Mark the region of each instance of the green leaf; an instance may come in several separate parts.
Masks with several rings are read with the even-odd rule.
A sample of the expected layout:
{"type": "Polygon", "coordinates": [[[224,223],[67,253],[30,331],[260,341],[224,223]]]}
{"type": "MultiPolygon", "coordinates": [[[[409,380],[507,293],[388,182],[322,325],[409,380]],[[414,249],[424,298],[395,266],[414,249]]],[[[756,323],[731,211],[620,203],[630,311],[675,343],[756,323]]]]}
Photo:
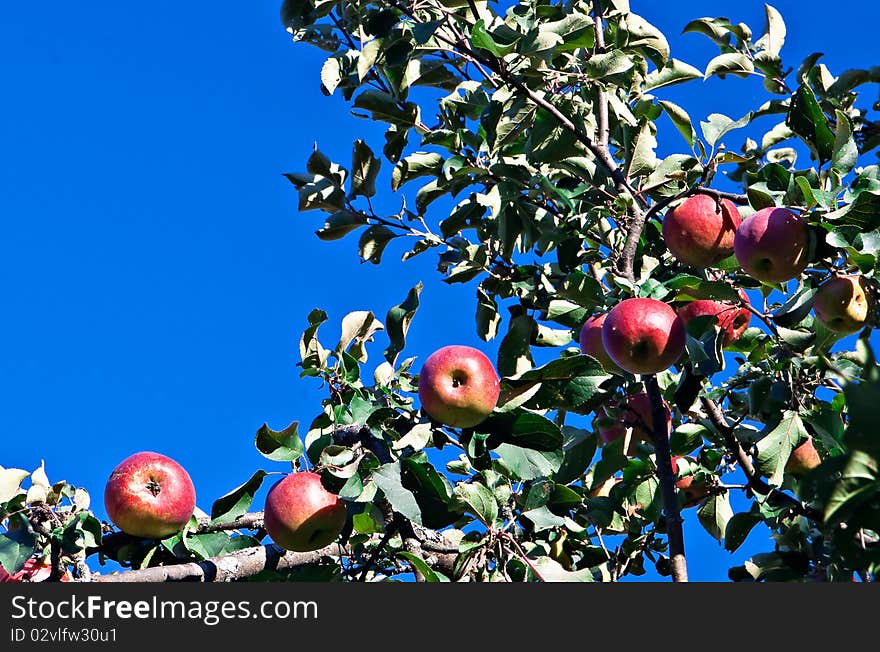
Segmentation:
{"type": "Polygon", "coordinates": [[[729,520],[724,531],[724,546],[727,551],[734,552],[742,545],[753,528],[763,520],[760,514],[750,511],[735,514],[729,520]]]}
{"type": "Polygon", "coordinates": [[[389,345],[384,352],[385,359],[393,366],[396,362],[397,358],[405,347],[406,337],[412,320],[419,306],[419,297],[424,285],[420,282],[410,290],[402,303],[389,309],[386,318],[387,333],[389,338],[389,345]]]}
{"type": "Polygon", "coordinates": [[[341,355],[351,345],[349,353],[354,361],[361,362],[367,362],[367,355],[364,347],[365,343],[372,340],[375,333],[384,329],[383,324],[377,320],[371,311],[354,311],[344,316],[341,325],[341,336],[336,348],[337,353],[341,355]]]}
{"type": "Polygon", "coordinates": [[[298,434],[298,422],[293,422],[281,431],[275,431],[271,429],[264,423],[257,432],[255,440],[256,449],[265,457],[274,461],[293,461],[303,453],[303,443],[298,434]]]}
{"type": "Polygon", "coordinates": [[[590,78],[599,80],[612,75],[628,71],[633,67],[633,61],[626,53],[620,50],[613,50],[613,51],[592,56],[584,62],[583,66],[585,74],[590,78]]]}
{"type": "Polygon", "coordinates": [[[646,92],[667,86],[682,83],[694,79],[703,77],[703,73],[698,69],[682,61],[673,58],[664,66],[648,74],[645,80],[642,90],[646,92]]]}
{"type": "Polygon", "coordinates": [[[708,63],[704,76],[706,79],[713,75],[717,75],[722,78],[727,74],[732,74],[741,77],[748,77],[754,70],[754,65],[750,59],[744,54],[735,52],[721,54],[715,57],[708,63]]]}
{"type": "Polygon", "coordinates": [[[304,331],[299,344],[301,363],[303,370],[302,375],[317,375],[317,369],[323,367],[330,353],[323,348],[317,338],[317,329],[328,320],[327,314],[321,309],[313,309],[308,316],[309,327],[304,331]]]}
{"type": "Polygon", "coordinates": [[[423,559],[412,553],[401,551],[397,555],[409,561],[413,568],[421,574],[424,578],[425,582],[429,583],[446,582],[451,581],[446,576],[430,567],[423,559]]]}
{"type": "Polygon", "coordinates": [[[787,126],[807,143],[818,158],[821,164],[833,158],[835,142],[835,136],[828,125],[828,121],[817,101],[813,92],[809,86],[805,84],[799,87],[793,97],[786,120],[787,126]]]}
{"type": "Polygon", "coordinates": [[[594,582],[594,578],[592,570],[586,569],[575,571],[568,571],[558,562],[549,557],[541,557],[531,562],[540,574],[544,581],[551,582],[594,582]]]}
{"type": "Polygon", "coordinates": [[[714,148],[722,137],[733,130],[745,127],[751,121],[753,113],[750,113],[736,121],[722,114],[714,113],[708,116],[708,122],[701,122],[701,129],[705,139],[709,146],[714,148]]]}
{"type": "Polygon", "coordinates": [[[847,383],[844,388],[848,417],[848,425],[845,432],[845,442],[852,449],[861,450],[880,457],[880,439],[877,435],[880,430],[880,383],[876,380],[867,380],[860,383],[847,383]]]}
{"type": "Polygon", "coordinates": [[[412,491],[419,506],[421,517],[421,524],[429,528],[438,529],[450,525],[458,518],[458,514],[450,509],[452,498],[452,487],[448,480],[435,470],[424,453],[419,453],[404,459],[401,463],[403,485],[412,491]]]}
{"type": "Polygon", "coordinates": [[[403,127],[415,126],[419,119],[419,106],[411,102],[397,102],[390,94],[377,90],[369,89],[360,93],[354,101],[353,106],[370,112],[372,119],[403,127]]]}
{"type": "Polygon", "coordinates": [[[551,451],[540,451],[505,443],[498,446],[493,450],[500,456],[501,462],[515,479],[525,481],[532,480],[542,477],[551,477],[561,468],[564,457],[562,449],[551,451]]]}
{"type": "Polygon", "coordinates": [[[392,172],[392,190],[396,191],[404,184],[411,180],[424,176],[440,176],[444,160],[440,154],[432,152],[415,152],[400,160],[397,164],[392,172]]]}
{"type": "Polygon", "coordinates": [[[474,47],[486,50],[498,57],[502,57],[514,51],[516,47],[518,39],[504,43],[500,43],[486,30],[485,21],[480,18],[474,25],[471,31],[471,42],[474,47]]]}
{"type": "Polygon", "coordinates": [[[733,516],[729,501],[728,493],[722,493],[710,497],[706,501],[698,510],[697,515],[700,522],[707,531],[711,535],[718,540],[724,539],[728,523],[733,516]]]}
{"type": "Polygon", "coordinates": [[[497,303],[494,298],[485,292],[482,287],[477,287],[477,305],[476,318],[477,332],[481,339],[485,341],[490,341],[496,337],[501,323],[501,318],[498,312],[498,308],[497,303]]]}
{"type": "Polygon", "coordinates": [[[847,115],[840,110],[836,110],[837,130],[832,156],[832,167],[837,171],[840,176],[844,176],[854,168],[858,160],[859,153],[854,139],[851,125],[847,115]]]}
{"type": "Polygon", "coordinates": [[[475,427],[475,431],[491,435],[499,441],[513,444],[522,447],[542,451],[555,451],[561,448],[563,443],[563,437],[559,426],[549,419],[539,414],[519,408],[508,412],[494,412],[485,420],[475,427]]]}
{"type": "Polygon", "coordinates": [[[367,223],[365,218],[361,214],[346,210],[341,210],[333,213],[327,218],[323,227],[315,232],[318,237],[324,241],[332,241],[340,239],[349,233],[359,228],[367,223]]]}
{"type": "Polygon", "coordinates": [[[381,167],[381,160],[377,159],[369,146],[362,140],[356,140],[353,145],[352,166],[352,179],[349,197],[373,197],[376,192],[375,182],[381,167]]]}
{"type": "Polygon", "coordinates": [[[530,345],[537,325],[530,315],[518,315],[510,320],[508,332],[502,340],[499,346],[497,364],[497,368],[501,376],[513,376],[532,368],[534,364],[530,345]]]}
{"type": "Polygon", "coordinates": [[[875,500],[880,490],[880,476],[877,459],[863,451],[856,450],[852,452],[826,505],[824,517],[826,524],[843,521],[860,505],[868,501],[875,500]]]}
{"type": "Polygon", "coordinates": [[[211,511],[211,519],[215,522],[230,522],[247,513],[251,506],[255,495],[261,486],[264,478],[267,474],[264,470],[258,470],[244,483],[218,499],[213,503],[211,511]]]}
{"type": "Polygon", "coordinates": [[[622,47],[640,52],[652,61],[658,67],[665,65],[669,58],[670,49],[666,38],[660,30],[642,17],[633,13],[627,13],[621,16],[618,26],[617,42],[622,47]]]}
{"type": "Polygon", "coordinates": [[[403,486],[401,476],[401,462],[395,462],[382,465],[372,473],[373,481],[382,491],[394,510],[419,525],[423,525],[420,507],[413,492],[403,486]]]}
{"type": "Polygon", "coordinates": [[[788,410],[782,413],[782,417],[778,424],[757,443],[758,454],[756,458],[756,466],[761,474],[767,476],[770,484],[777,486],[781,484],[785,466],[793,450],[801,443],[806,440],[808,436],[801,419],[797,412],[788,410]]]}
{"type": "Polygon", "coordinates": [[[778,57],[785,41],[786,33],[786,26],[782,16],[777,9],[768,4],[765,4],[765,9],[767,24],[765,33],[756,44],[757,47],[762,48],[765,52],[774,57],[778,57]]]}
{"type": "Polygon", "coordinates": [[[360,256],[364,262],[368,261],[374,264],[379,264],[385,248],[390,241],[398,235],[388,227],[381,225],[374,225],[365,230],[361,235],[358,246],[360,256]]]}
{"type": "Polygon", "coordinates": [[[19,571],[35,551],[36,540],[34,534],[23,528],[19,528],[0,534],[0,564],[10,575],[19,571]]]}
{"type": "Polygon", "coordinates": [[[553,476],[556,482],[564,485],[574,481],[584,474],[589,466],[595,454],[597,447],[597,437],[590,431],[569,426],[563,426],[562,430],[564,439],[563,448],[563,462],[553,476]]]}
{"type": "Polygon", "coordinates": [[[776,324],[788,328],[793,327],[800,323],[809,313],[813,306],[813,299],[816,293],[816,289],[805,287],[787,300],[785,304],[772,313],[771,317],[776,324]]]}
{"type": "Polygon", "coordinates": [[[659,101],[659,105],[663,107],[669,117],[675,126],[685,139],[690,146],[694,146],[696,139],[696,133],[691,121],[690,117],[684,109],[673,103],[668,101],[659,101]]]}
{"type": "Polygon", "coordinates": [[[587,15],[575,11],[566,15],[561,20],[545,23],[540,26],[541,32],[549,32],[560,35],[562,42],[556,46],[555,51],[560,52],[567,52],[582,48],[592,48],[595,43],[595,32],[592,19],[587,15]]]}
{"type": "Polygon", "coordinates": [[[464,503],[468,511],[477,517],[486,527],[493,527],[498,516],[498,504],[492,491],[484,485],[478,482],[460,483],[455,487],[455,496],[464,503]]]}
{"type": "Polygon", "coordinates": [[[23,480],[29,476],[29,472],[21,469],[13,468],[4,469],[0,466],[0,504],[4,503],[10,500],[20,493],[23,480]]]}

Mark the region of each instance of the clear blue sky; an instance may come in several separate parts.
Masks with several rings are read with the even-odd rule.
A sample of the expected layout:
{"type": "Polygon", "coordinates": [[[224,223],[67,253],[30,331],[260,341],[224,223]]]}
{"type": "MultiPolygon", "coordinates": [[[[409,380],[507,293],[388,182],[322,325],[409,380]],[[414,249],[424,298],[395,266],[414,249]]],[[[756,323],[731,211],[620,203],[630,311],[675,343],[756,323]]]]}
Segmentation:
{"type": "MultiPolygon", "coordinates": [[[[189,468],[203,509],[258,468],[282,469],[258,456],[252,444],[254,432],[264,421],[277,429],[296,419],[308,423],[320,408],[321,393],[315,381],[297,379],[297,342],[309,310],[319,306],[331,314],[325,337],[335,342],[340,317],[352,309],[373,309],[381,318],[419,278],[424,281],[423,306],[412,327],[408,353],[422,357],[450,341],[476,345],[494,355],[495,346],[478,342],[472,321],[474,288],[441,284],[431,254],[400,264],[401,248],[392,246],[382,267],[359,264],[353,239],[323,244],[313,236],[319,214],[297,215],[295,191],[280,173],[301,170],[315,140],[333,159],[348,163],[352,140],[362,137],[380,151],[382,132],[353,117],[340,97],[325,98],[318,89],[323,52],[292,43],[278,21],[279,2],[219,2],[209,5],[173,2],[9,3],[0,19],[0,55],[4,102],[0,103],[0,288],[3,310],[0,332],[0,465],[33,469],[45,458],[50,480],[64,479],[91,490],[99,517],[104,483],[111,469],[126,455],[144,449],[167,453],[189,468]]],[[[809,52],[824,51],[832,71],[880,64],[876,35],[880,6],[866,0],[835,8],[815,1],[776,1],[790,31],[783,54],[793,67],[809,52]]],[[[674,55],[701,68],[717,52],[704,36],[678,34],[689,18],[720,14],[762,29],[762,2],[632,2],[633,8],[669,35],[674,55]]],[[[684,104],[695,121],[716,110],[738,118],[754,105],[758,84],[735,78],[726,84],[696,82],[663,95],[684,104]]],[[[692,577],[701,580],[724,580],[732,558],[704,534],[691,511],[686,514],[692,577]]],[[[761,531],[751,536],[744,550],[769,547],[761,531]]],[[[398,208],[386,182],[380,207],[398,208]]],[[[660,147],[681,149],[674,132],[660,147]]]]}

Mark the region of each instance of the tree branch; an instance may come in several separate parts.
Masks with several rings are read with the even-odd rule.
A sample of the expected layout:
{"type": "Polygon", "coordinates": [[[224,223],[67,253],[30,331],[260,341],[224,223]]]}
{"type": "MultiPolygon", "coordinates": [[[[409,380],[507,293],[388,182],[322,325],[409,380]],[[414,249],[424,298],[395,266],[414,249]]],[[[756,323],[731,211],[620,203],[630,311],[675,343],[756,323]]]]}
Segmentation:
{"type": "Polygon", "coordinates": [[[729,451],[733,454],[746,476],[749,486],[754,492],[769,498],[775,497],[779,499],[796,513],[809,519],[820,525],[823,521],[821,513],[788,494],[777,489],[768,484],[759,476],[750,458],[736,437],[734,429],[727,422],[720,407],[707,397],[702,397],[701,402],[711,422],[721,434],[729,451]]]}
{"type": "Polygon", "coordinates": [[[672,467],[666,411],[655,375],[644,375],[642,379],[651,404],[651,416],[652,422],[651,435],[656,454],[657,471],[659,479],[670,551],[673,582],[688,582],[688,575],[680,510],[675,487],[675,473],[672,467]]]}

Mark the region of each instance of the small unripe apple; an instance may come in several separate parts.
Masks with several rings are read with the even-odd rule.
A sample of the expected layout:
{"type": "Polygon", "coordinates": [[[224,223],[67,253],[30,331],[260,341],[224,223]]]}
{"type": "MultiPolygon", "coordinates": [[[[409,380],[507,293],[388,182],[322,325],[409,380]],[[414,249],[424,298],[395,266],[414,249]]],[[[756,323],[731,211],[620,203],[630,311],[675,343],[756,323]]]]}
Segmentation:
{"type": "Polygon", "coordinates": [[[606,371],[617,373],[621,371],[608,354],[602,341],[602,327],[609,313],[602,313],[602,314],[591,316],[585,321],[580,331],[579,338],[579,343],[581,352],[598,360],[606,371]]]}
{"type": "Polygon", "coordinates": [[[815,293],[813,307],[817,319],[830,330],[840,333],[849,334],[856,333],[864,327],[870,313],[870,303],[863,278],[858,275],[832,277],[821,285],[815,293]]]}
{"type": "Polygon", "coordinates": [[[346,504],[339,496],[323,488],[320,475],[312,472],[303,471],[289,474],[273,485],[267,496],[264,511],[264,523],[266,531],[274,543],[288,550],[302,552],[320,549],[330,544],[339,536],[346,522],[346,504]]]}
{"type": "MultiPolygon", "coordinates": [[[[606,445],[625,436],[628,429],[632,429],[629,448],[627,454],[632,455],[639,440],[650,443],[652,439],[650,430],[654,427],[650,398],[644,391],[629,395],[619,410],[620,416],[616,421],[602,408],[603,413],[596,421],[596,426],[601,440],[606,445]]],[[[666,416],[666,426],[667,434],[671,436],[672,428],[672,422],[671,409],[664,399],[663,405],[666,416]]]]}
{"type": "MultiPolygon", "coordinates": [[[[681,490],[685,499],[683,506],[684,508],[692,507],[698,504],[711,493],[708,485],[704,482],[695,482],[695,477],[691,474],[678,479],[675,483],[675,487],[681,490]]],[[[684,470],[679,468],[679,462],[685,458],[679,456],[674,456],[671,458],[673,472],[678,475],[684,470]]],[[[689,456],[687,460],[692,463],[697,464],[696,460],[689,456]]]]}
{"type": "Polygon", "coordinates": [[[736,257],[743,270],[757,280],[770,283],[781,283],[798,277],[808,264],[808,254],[810,241],[809,228],[805,221],[788,209],[768,207],[758,211],[744,220],[736,232],[734,247],[736,257]]]}
{"type": "Polygon", "coordinates": [[[132,455],[124,460],[113,470],[105,487],[104,499],[107,513],[112,522],[121,530],[129,535],[150,538],[163,538],[182,530],[193,514],[196,506],[195,488],[187,471],[176,461],[159,453],[144,451],[132,455]]]}
{"type": "MultiPolygon", "coordinates": [[[[751,312],[743,306],[729,302],[706,299],[701,299],[689,303],[678,310],[678,315],[685,324],[695,318],[705,316],[714,316],[723,336],[721,345],[726,346],[738,340],[749,326],[751,316],[751,312]]],[[[741,289],[739,293],[744,302],[748,303],[748,295],[741,289]]]]}
{"type": "Polygon", "coordinates": [[[480,351],[469,346],[451,345],[437,350],[426,359],[419,376],[418,391],[423,410],[434,420],[451,427],[466,428],[475,426],[485,420],[495,407],[500,393],[500,382],[492,362],[480,351]]]}
{"type": "Polygon", "coordinates": [[[630,298],[618,303],[607,315],[602,328],[602,342],[609,356],[619,367],[633,374],[653,374],[665,370],[678,360],[684,352],[686,336],[684,324],[669,305],[651,298],[630,298]]]}
{"type": "Polygon", "coordinates": [[[821,464],[821,459],[815,447],[811,438],[810,438],[793,450],[785,466],[785,471],[794,475],[803,475],[821,464]]]}
{"type": "Polygon", "coordinates": [[[732,254],[734,250],[734,235],[740,224],[741,219],[737,206],[725,198],[718,202],[715,198],[705,194],[697,194],[687,198],[678,205],[667,212],[662,222],[662,236],[667,247],[676,259],[686,264],[699,268],[710,267],[732,254]]]}

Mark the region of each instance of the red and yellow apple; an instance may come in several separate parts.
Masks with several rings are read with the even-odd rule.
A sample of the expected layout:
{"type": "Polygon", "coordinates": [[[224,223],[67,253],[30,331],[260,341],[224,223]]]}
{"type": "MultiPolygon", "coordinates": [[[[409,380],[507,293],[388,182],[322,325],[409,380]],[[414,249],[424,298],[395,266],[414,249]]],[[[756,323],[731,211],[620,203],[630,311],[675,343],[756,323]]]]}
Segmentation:
{"type": "MultiPolygon", "coordinates": [[[[0,564],[0,583],[29,582],[41,582],[49,580],[51,573],[51,566],[48,557],[43,557],[31,556],[17,572],[10,574],[0,564]]],[[[72,578],[69,571],[65,570],[61,576],[60,581],[65,582],[69,582],[72,578]]]]}
{"type": "MultiPolygon", "coordinates": [[[[675,483],[675,487],[682,491],[684,498],[683,508],[693,507],[698,504],[711,493],[709,487],[705,482],[695,482],[695,475],[686,475],[682,477],[679,477],[675,483]]],[[[671,459],[673,472],[678,476],[685,470],[680,467],[680,463],[684,458],[680,456],[674,456],[671,459]]],[[[697,460],[688,456],[687,461],[693,464],[697,464],[697,460]]]]}
{"type": "Polygon", "coordinates": [[[418,382],[418,392],[422,408],[433,420],[451,427],[466,428],[475,426],[485,420],[495,407],[500,393],[500,384],[498,376],[492,363],[481,351],[471,347],[459,345],[451,345],[440,348],[428,357],[421,370],[418,382]]]}
{"type": "MultiPolygon", "coordinates": [[[[729,302],[706,299],[701,299],[688,303],[678,310],[678,316],[686,324],[697,317],[708,316],[714,316],[723,335],[722,342],[724,347],[739,339],[748,327],[751,319],[751,312],[741,305],[729,302]]],[[[748,303],[748,295],[741,289],[739,293],[744,302],[748,303]]]]}
{"type": "Polygon", "coordinates": [[[697,194],[689,197],[667,212],[662,222],[662,236],[667,247],[676,259],[688,265],[699,268],[710,267],[732,254],[734,250],[734,235],[740,224],[741,219],[737,206],[727,199],[718,200],[706,194],[697,194]]]}
{"type": "Polygon", "coordinates": [[[630,298],[620,302],[607,314],[602,329],[602,343],[609,356],[619,367],[633,374],[653,374],[665,370],[679,359],[684,352],[686,335],[684,324],[669,305],[651,298],[630,298]]]}
{"type": "Polygon", "coordinates": [[[594,358],[600,362],[605,370],[611,372],[616,373],[621,371],[608,354],[602,341],[602,327],[609,313],[602,313],[588,318],[582,326],[579,336],[579,343],[581,352],[594,358]]]}
{"type": "Polygon", "coordinates": [[[757,280],[770,283],[781,283],[798,277],[808,264],[810,238],[808,225],[803,219],[788,209],[769,207],[758,211],[744,220],[736,232],[734,243],[734,249],[737,260],[744,271],[757,280]]]}
{"type": "Polygon", "coordinates": [[[311,472],[303,471],[288,474],[272,487],[267,496],[264,511],[264,523],[266,531],[274,543],[287,550],[302,552],[320,549],[330,544],[339,536],[346,522],[346,503],[337,495],[325,489],[318,474],[311,472]]]}
{"type": "Polygon", "coordinates": [[[846,334],[856,333],[864,327],[871,312],[869,298],[863,278],[859,275],[834,276],[819,286],[814,297],[813,307],[816,317],[825,327],[835,332],[846,334]]]}
{"type": "Polygon", "coordinates": [[[803,475],[821,464],[821,459],[815,447],[811,438],[809,438],[793,450],[785,466],[785,471],[794,475],[803,475]]]}
{"type": "Polygon", "coordinates": [[[112,522],[122,531],[133,536],[152,538],[163,538],[182,530],[193,514],[196,503],[195,488],[187,471],[173,459],[159,453],[144,451],[129,456],[114,469],[105,487],[104,500],[107,513],[112,522]]]}

